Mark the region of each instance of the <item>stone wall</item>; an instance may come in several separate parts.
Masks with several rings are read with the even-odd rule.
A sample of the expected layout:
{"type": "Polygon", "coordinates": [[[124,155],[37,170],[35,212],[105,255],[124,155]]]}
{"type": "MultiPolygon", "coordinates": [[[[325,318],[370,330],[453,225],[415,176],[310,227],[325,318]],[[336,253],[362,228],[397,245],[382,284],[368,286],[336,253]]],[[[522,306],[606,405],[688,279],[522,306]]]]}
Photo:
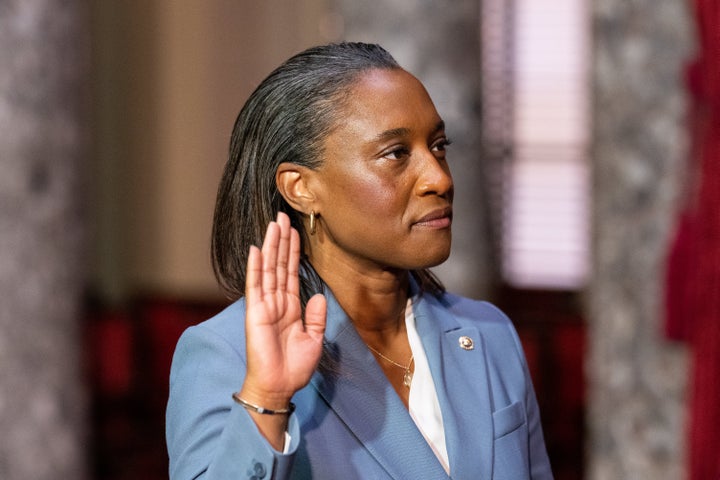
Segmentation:
{"type": "Polygon", "coordinates": [[[662,338],[662,290],[664,259],[673,222],[679,167],[683,164],[686,145],[683,126],[684,102],[681,66],[690,53],[690,29],[685,0],[595,0],[593,4],[594,55],[593,62],[594,99],[593,140],[594,194],[594,278],[588,295],[590,352],[588,362],[589,396],[588,479],[683,479],[685,426],[683,409],[687,374],[685,352],[662,338]]]}
{"type": "Polygon", "coordinates": [[[86,2],[53,0],[6,0],[0,3],[0,463],[0,477],[4,480],[25,480],[67,478],[82,479],[86,475],[83,440],[85,400],[80,382],[79,294],[82,287],[82,267],[83,219],[80,201],[80,161],[86,130],[82,120],[82,98],[88,46],[83,8],[86,2]]]}

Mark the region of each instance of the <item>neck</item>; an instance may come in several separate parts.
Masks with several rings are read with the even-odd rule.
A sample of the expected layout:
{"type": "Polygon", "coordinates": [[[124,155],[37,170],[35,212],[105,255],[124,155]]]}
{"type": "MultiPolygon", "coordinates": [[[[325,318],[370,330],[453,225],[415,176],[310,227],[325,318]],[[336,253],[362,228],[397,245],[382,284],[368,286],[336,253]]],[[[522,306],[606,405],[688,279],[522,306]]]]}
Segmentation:
{"type": "Polygon", "coordinates": [[[384,337],[392,337],[405,330],[404,321],[404,313],[407,302],[409,285],[409,274],[408,270],[374,269],[360,269],[337,260],[331,263],[311,259],[314,268],[332,291],[335,298],[363,337],[368,336],[382,344],[384,337]]]}
{"type": "Polygon", "coordinates": [[[360,268],[357,263],[349,262],[346,257],[338,256],[325,263],[321,258],[311,257],[311,263],[321,277],[332,291],[336,300],[350,318],[359,335],[375,356],[384,373],[406,407],[409,405],[409,388],[414,367],[411,348],[408,340],[404,313],[407,304],[410,274],[408,270],[394,270],[365,265],[360,268]]]}

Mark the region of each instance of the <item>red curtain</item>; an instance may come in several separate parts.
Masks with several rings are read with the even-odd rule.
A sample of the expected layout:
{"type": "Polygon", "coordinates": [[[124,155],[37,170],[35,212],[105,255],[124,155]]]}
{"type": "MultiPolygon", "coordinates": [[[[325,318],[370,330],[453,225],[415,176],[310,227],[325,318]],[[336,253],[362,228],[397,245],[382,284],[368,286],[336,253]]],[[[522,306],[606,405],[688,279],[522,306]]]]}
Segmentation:
{"type": "Polygon", "coordinates": [[[666,302],[667,314],[666,332],[672,338],[687,341],[691,347],[692,369],[690,388],[689,442],[689,480],[716,480],[720,478],[720,3],[716,0],[690,0],[694,9],[698,39],[698,55],[687,67],[686,78],[691,100],[689,121],[691,144],[683,212],[680,217],[676,236],[670,252],[667,274],[666,302]]]}

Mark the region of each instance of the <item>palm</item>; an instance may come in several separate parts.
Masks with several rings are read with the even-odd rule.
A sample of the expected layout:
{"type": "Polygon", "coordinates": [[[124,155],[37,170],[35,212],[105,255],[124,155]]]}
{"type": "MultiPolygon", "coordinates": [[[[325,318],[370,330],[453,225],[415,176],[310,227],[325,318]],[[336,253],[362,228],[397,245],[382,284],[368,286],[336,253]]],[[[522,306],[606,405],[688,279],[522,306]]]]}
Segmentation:
{"type": "Polygon", "coordinates": [[[293,393],[307,384],[318,363],[321,353],[326,314],[325,298],[320,295],[311,298],[306,307],[306,318],[303,324],[300,304],[298,270],[300,251],[298,232],[291,228],[288,217],[281,213],[276,223],[270,223],[261,251],[252,246],[248,261],[246,287],[246,324],[248,369],[245,386],[264,395],[277,398],[290,398],[293,393]]]}

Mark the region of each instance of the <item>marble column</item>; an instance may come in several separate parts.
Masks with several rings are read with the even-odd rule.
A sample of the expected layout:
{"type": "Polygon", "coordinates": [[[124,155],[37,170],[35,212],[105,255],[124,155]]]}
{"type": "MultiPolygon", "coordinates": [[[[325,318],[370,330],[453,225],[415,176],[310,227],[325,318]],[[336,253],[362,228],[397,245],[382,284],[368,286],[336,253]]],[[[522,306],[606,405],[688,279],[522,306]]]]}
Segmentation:
{"type": "Polygon", "coordinates": [[[79,298],[83,283],[83,213],[80,196],[83,144],[88,128],[82,119],[89,43],[86,34],[85,2],[53,0],[4,0],[0,5],[0,476],[3,480],[85,479],[84,436],[84,415],[86,404],[81,383],[79,319],[79,298]]]}
{"type": "Polygon", "coordinates": [[[379,43],[389,51],[403,67],[419,78],[428,90],[440,114],[446,122],[448,136],[453,142],[447,152],[455,184],[453,234],[453,249],[450,259],[435,270],[449,290],[476,298],[486,298],[494,270],[491,254],[487,211],[489,207],[488,192],[484,185],[485,172],[480,149],[480,120],[479,97],[480,68],[479,19],[480,3],[476,0],[459,0],[451,3],[416,0],[378,0],[370,4],[353,0],[334,0],[333,7],[335,14],[328,23],[332,31],[345,40],[379,43]]]}
{"type": "Polygon", "coordinates": [[[683,164],[686,146],[683,116],[685,109],[681,66],[690,53],[689,18],[685,0],[596,0],[592,2],[594,107],[592,152],[594,176],[593,214],[594,242],[594,277],[588,293],[590,345],[587,364],[588,384],[588,479],[683,479],[684,433],[684,402],[687,373],[685,351],[662,337],[662,289],[664,260],[674,217],[679,168],[683,164]]]}

